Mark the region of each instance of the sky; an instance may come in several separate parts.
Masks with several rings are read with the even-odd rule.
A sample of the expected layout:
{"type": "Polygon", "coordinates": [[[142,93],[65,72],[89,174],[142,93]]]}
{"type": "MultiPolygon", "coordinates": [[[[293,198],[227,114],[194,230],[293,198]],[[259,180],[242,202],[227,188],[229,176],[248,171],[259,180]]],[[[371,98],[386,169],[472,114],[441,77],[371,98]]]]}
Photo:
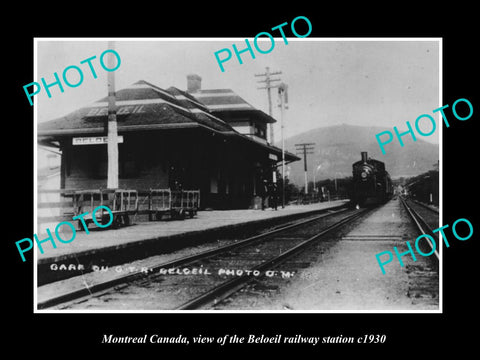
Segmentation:
{"type": "MultiPolygon", "coordinates": [[[[288,38],[288,44],[281,38],[275,38],[275,44],[271,52],[264,54],[257,52],[250,39],[255,56],[254,60],[248,52],[241,54],[243,64],[239,63],[234,54],[231,59],[223,64],[225,71],[221,71],[213,53],[227,47],[233,54],[232,43],[240,50],[245,48],[245,38],[189,39],[115,39],[115,49],[121,58],[121,65],[115,72],[116,90],[124,88],[139,80],[144,80],[165,89],[171,86],[186,90],[186,74],[194,73],[202,76],[202,89],[230,88],[252,105],[268,113],[267,92],[256,88],[263,86],[254,75],[264,73],[267,66],[273,71],[282,71],[280,75],[275,75],[288,85],[288,109],[285,113],[284,134],[288,137],[320,127],[345,124],[406,129],[406,120],[414,125],[415,119],[422,114],[431,114],[439,123],[439,113],[432,114],[432,110],[441,106],[440,87],[440,39],[376,39],[288,38]]],[[[78,87],[72,88],[65,85],[63,94],[56,85],[50,89],[53,96],[49,99],[43,89],[34,99],[38,122],[47,121],[67,114],[102,98],[107,95],[107,72],[103,70],[99,62],[100,55],[108,48],[107,39],[86,39],[74,40],[70,39],[37,39],[36,68],[34,81],[40,82],[43,77],[48,84],[54,81],[54,71],[61,78],[64,69],[72,64],[82,68],[84,80],[78,87]],[[94,79],[88,66],[79,62],[95,55],[96,59],[91,61],[99,78],[94,79]]],[[[275,127],[275,141],[280,140],[280,114],[277,91],[272,89],[273,117],[278,121],[275,127]]],[[[272,46],[268,38],[260,38],[259,45],[262,50],[272,46]]],[[[438,129],[433,135],[420,139],[438,144],[438,129]]],[[[75,71],[69,71],[69,80],[73,83],[77,82],[75,71]]],[[[425,123],[421,128],[427,133],[430,128],[425,123]]]]}

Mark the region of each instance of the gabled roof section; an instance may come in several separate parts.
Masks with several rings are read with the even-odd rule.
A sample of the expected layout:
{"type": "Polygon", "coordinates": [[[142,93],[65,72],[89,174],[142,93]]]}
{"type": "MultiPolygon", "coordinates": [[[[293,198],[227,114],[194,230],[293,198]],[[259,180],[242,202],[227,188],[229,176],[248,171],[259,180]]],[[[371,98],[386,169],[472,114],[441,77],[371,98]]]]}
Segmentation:
{"type": "Polygon", "coordinates": [[[193,96],[187,92],[181,90],[175,87],[171,87],[166,90],[175,97],[183,106],[191,109],[194,108],[198,108],[202,110],[207,112],[209,111],[208,107],[193,96]]]}
{"type": "Polygon", "coordinates": [[[232,89],[215,89],[213,90],[201,90],[191,93],[196,99],[206,105],[206,106],[213,114],[224,114],[238,112],[254,114],[257,119],[267,123],[273,123],[277,121],[262,111],[254,107],[237,94],[232,89]]]}
{"type": "MultiPolygon", "coordinates": [[[[156,129],[182,127],[196,127],[200,126],[222,132],[230,132],[234,131],[230,126],[222,120],[208,113],[208,109],[200,103],[196,104],[194,99],[177,89],[178,94],[174,87],[168,91],[160,88],[148,82],[141,80],[123,89],[118,90],[115,95],[117,111],[117,124],[119,132],[128,131],[156,129]],[[186,99],[180,98],[181,94],[186,99]]],[[[91,104],[62,117],[38,125],[38,135],[63,135],[87,133],[100,133],[105,132],[108,116],[108,97],[105,97],[91,104]]]]}
{"type": "Polygon", "coordinates": [[[234,110],[238,109],[243,110],[256,110],[255,108],[238,95],[231,89],[216,89],[212,90],[200,90],[192,94],[195,98],[199,100],[207,106],[211,110],[234,110]]]}

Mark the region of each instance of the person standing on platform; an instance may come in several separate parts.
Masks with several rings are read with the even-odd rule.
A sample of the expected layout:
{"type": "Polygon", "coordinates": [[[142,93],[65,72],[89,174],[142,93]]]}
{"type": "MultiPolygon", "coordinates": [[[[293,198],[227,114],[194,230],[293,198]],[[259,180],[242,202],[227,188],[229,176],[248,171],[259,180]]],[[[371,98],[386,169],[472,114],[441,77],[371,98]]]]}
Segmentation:
{"type": "Polygon", "coordinates": [[[265,202],[268,196],[268,183],[267,179],[263,179],[262,183],[261,192],[261,206],[262,210],[265,210],[265,202]]]}
{"type": "Polygon", "coordinates": [[[273,208],[271,209],[277,210],[277,187],[276,183],[272,182],[269,182],[268,185],[269,203],[269,205],[273,208]]]}

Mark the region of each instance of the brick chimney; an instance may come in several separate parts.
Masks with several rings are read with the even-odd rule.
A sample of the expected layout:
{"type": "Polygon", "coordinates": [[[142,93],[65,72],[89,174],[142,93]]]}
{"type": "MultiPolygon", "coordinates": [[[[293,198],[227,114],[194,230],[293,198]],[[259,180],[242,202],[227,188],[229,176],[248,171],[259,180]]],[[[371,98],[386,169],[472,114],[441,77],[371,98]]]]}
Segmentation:
{"type": "Polygon", "coordinates": [[[195,74],[190,74],[188,75],[187,76],[187,92],[192,93],[194,93],[200,90],[201,90],[201,82],[202,78],[199,75],[195,74]]]}

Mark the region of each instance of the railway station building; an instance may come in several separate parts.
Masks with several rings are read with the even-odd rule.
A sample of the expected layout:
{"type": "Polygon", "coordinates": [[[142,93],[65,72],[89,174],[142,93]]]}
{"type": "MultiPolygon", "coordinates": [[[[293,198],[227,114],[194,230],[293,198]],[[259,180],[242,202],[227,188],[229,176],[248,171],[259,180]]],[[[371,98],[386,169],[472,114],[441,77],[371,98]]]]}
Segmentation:
{"type": "MultiPolygon", "coordinates": [[[[200,75],[187,75],[187,92],[173,87],[162,89],[148,82],[141,80],[126,88],[118,90],[115,95],[117,124],[119,139],[119,188],[140,190],[157,189],[169,189],[200,190],[201,197],[200,208],[225,209],[257,208],[263,179],[271,180],[273,170],[281,164],[281,150],[267,142],[267,124],[275,122],[273,118],[252,106],[230,89],[202,90],[200,75]]],[[[40,145],[57,148],[61,153],[60,189],[82,190],[107,188],[107,140],[108,98],[106,97],[62,117],[38,124],[38,141],[40,145]]],[[[285,163],[300,160],[295,155],[285,152],[285,163]]]]}

